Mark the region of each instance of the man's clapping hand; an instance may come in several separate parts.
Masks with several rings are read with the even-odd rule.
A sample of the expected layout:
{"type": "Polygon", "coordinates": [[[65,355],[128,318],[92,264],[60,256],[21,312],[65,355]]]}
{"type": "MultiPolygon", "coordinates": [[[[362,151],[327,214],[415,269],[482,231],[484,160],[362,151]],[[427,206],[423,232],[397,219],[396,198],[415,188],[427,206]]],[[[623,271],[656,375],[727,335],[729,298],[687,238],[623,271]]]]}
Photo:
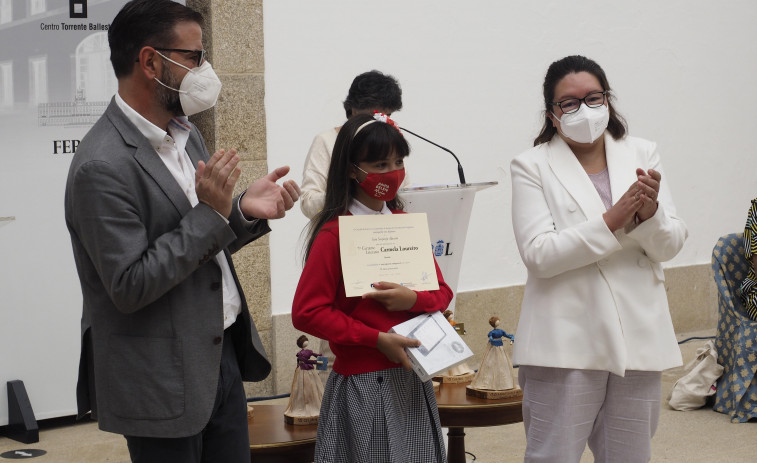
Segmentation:
{"type": "Polygon", "coordinates": [[[195,188],[198,200],[214,209],[220,214],[227,218],[231,214],[233,190],[235,185],[241,173],[241,169],[237,165],[239,161],[236,150],[232,149],[228,151],[222,149],[215,152],[207,162],[199,161],[195,175],[195,188]]]}
{"type": "Polygon", "coordinates": [[[282,185],[275,183],[291,170],[287,165],[278,168],[254,182],[248,187],[240,202],[241,212],[248,218],[271,219],[284,218],[286,211],[291,209],[301,194],[300,188],[295,181],[291,180],[284,181],[282,185]]]}

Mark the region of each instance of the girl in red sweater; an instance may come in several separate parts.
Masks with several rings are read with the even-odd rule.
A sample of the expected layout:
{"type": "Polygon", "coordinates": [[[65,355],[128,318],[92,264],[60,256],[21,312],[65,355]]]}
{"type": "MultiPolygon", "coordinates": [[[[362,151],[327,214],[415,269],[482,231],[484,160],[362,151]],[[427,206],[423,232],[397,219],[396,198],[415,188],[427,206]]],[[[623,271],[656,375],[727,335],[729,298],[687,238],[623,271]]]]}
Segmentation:
{"type": "Polygon", "coordinates": [[[319,418],[315,462],[345,463],[400,462],[441,462],[446,460],[435,396],[431,382],[421,382],[412,370],[404,348],[420,346],[419,341],[386,332],[392,327],[425,312],[443,311],[452,299],[452,292],[436,266],[439,290],[418,292],[391,282],[374,282],[375,291],[359,297],[346,298],[340,259],[338,216],[345,215],[402,213],[403,206],[396,193],[404,177],[403,159],[409,154],[409,146],[393,121],[382,113],[372,115],[356,115],[343,125],[337,137],[328,175],[324,209],[311,220],[306,248],[306,261],[293,301],[292,317],[295,328],[329,341],[336,358],[326,385],[319,418]]]}

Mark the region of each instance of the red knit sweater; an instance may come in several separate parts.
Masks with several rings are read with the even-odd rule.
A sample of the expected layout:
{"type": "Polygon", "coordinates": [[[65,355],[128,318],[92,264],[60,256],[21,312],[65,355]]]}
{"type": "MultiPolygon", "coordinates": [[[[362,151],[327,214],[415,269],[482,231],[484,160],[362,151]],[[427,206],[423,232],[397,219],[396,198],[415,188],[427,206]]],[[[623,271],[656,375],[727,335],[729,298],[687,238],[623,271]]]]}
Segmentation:
{"type": "MultiPolygon", "coordinates": [[[[292,318],[295,328],[328,341],[336,359],[333,366],[334,371],[344,376],[399,367],[401,365],[390,361],[376,347],[379,332],[386,332],[394,326],[425,312],[442,311],[448,307],[453,295],[451,289],[444,281],[437,263],[436,270],[440,289],[435,291],[417,291],[417,301],[409,311],[389,311],[376,301],[359,297],[346,298],[340,258],[338,218],[325,224],[317,235],[302,273],[293,301],[292,318]]],[[[403,213],[398,210],[391,213],[403,213]]]]}

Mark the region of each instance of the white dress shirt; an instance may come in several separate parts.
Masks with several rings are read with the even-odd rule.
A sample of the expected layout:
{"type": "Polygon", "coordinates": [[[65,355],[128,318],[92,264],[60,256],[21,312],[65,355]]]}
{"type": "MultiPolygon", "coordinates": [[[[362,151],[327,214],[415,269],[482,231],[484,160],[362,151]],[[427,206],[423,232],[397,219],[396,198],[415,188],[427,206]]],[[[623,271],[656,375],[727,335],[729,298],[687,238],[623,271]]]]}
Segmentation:
{"type": "MultiPolygon", "coordinates": [[[[115,99],[116,103],[126,116],[149,141],[155,150],[187,197],[193,207],[199,203],[195,189],[195,169],[185,149],[191,130],[188,120],[185,116],[173,118],[169,123],[167,132],[153,124],[132,108],[116,92],[115,99]]],[[[233,324],[241,310],[241,297],[235,283],[229,264],[223,251],[219,251],[215,258],[222,272],[224,330],[233,324]]]]}

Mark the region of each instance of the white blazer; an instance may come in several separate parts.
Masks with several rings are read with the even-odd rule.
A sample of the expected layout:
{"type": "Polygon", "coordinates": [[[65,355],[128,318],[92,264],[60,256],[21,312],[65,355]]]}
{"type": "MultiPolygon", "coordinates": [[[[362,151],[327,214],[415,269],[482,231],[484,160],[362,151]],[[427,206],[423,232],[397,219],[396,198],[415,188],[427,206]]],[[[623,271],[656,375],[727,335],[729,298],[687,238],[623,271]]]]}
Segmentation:
{"type": "Polygon", "coordinates": [[[677,216],[655,143],[629,136],[617,142],[606,132],[605,143],[613,205],[636,180],[635,168],[654,169],[663,174],[658,199],[658,211],[645,222],[611,233],[602,217],[606,209],[592,182],[567,144],[557,135],[550,141],[518,155],[511,163],[512,187],[512,221],[519,252],[528,271],[528,276],[514,346],[514,364],[609,371],[623,377],[625,370],[658,371],[683,364],[669,312],[661,263],[672,258],[680,251],[688,234],[685,223],[677,216]]]}

